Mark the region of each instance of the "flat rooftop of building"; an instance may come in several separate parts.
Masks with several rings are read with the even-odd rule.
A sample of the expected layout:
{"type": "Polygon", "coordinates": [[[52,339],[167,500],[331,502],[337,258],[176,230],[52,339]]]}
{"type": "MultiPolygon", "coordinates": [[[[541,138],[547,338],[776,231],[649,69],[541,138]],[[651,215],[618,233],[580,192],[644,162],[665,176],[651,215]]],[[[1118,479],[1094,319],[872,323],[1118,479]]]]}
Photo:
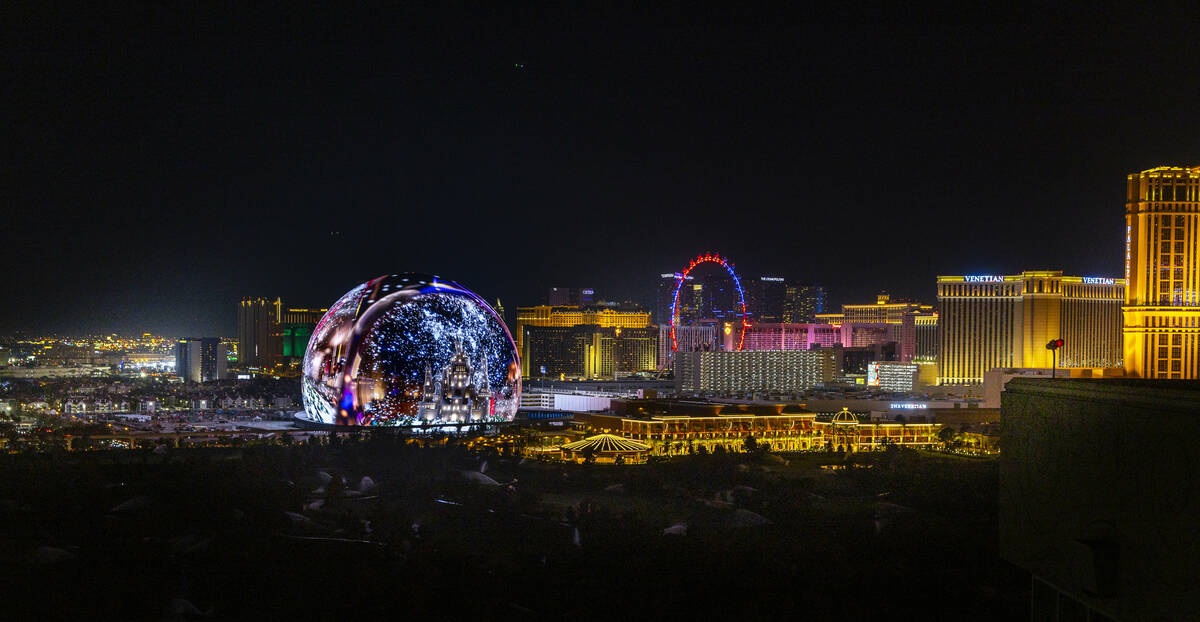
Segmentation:
{"type": "Polygon", "coordinates": [[[1111,402],[1141,405],[1152,404],[1157,409],[1193,413],[1200,412],[1200,380],[1179,380],[1116,378],[1045,378],[1015,377],[1005,385],[1002,401],[1009,396],[1029,393],[1052,394],[1068,399],[1091,402],[1111,402]]]}

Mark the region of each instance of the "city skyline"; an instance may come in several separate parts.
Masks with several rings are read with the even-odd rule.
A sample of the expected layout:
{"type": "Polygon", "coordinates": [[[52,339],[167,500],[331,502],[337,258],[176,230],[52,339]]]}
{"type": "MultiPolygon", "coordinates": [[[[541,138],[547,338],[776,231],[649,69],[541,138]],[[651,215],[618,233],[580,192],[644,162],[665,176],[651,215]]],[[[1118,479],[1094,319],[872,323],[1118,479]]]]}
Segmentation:
{"type": "MultiPolygon", "coordinates": [[[[72,338],[86,339],[109,336],[134,337],[145,334],[164,335],[171,338],[184,338],[202,334],[237,339],[240,331],[238,318],[242,308],[252,300],[271,301],[276,307],[286,303],[278,296],[243,295],[230,302],[229,321],[217,321],[214,325],[230,325],[216,331],[208,332],[192,330],[174,334],[159,330],[145,330],[142,324],[123,325],[118,328],[94,328],[74,330],[45,329],[41,330],[18,328],[5,333],[0,333],[2,337],[20,336],[25,338],[36,337],[72,338]]],[[[843,305],[871,305],[868,299],[888,294],[896,302],[926,303],[932,301],[936,310],[937,283],[945,274],[930,276],[932,295],[917,298],[896,296],[885,286],[860,300],[841,300],[837,297],[829,296],[837,302],[826,302],[826,316],[843,305]]],[[[638,300],[616,300],[598,294],[594,304],[606,305],[632,303],[638,308],[654,316],[657,303],[638,300]]],[[[540,302],[520,303],[509,306],[512,313],[506,320],[515,327],[518,319],[517,311],[521,307],[546,307],[544,291],[540,302]]],[[[748,293],[746,298],[748,318],[753,324],[765,322],[755,317],[759,312],[752,296],[748,293]]],[[[1121,277],[1104,275],[1088,275],[1090,279],[1110,281],[1121,277]]],[[[987,275],[970,275],[955,278],[998,279],[1003,277],[987,275]]],[[[294,309],[287,303],[289,312],[317,313],[315,309],[294,309]]],[[[795,285],[803,289],[811,286],[805,284],[795,283],[788,279],[790,285],[795,285]]],[[[653,325],[659,326],[670,324],[654,319],[653,325]]],[[[162,319],[148,320],[152,325],[162,319]]],[[[659,279],[651,279],[659,282],[664,275],[659,274],[659,279]]],[[[580,306],[574,302],[565,306],[580,306]]],[[[313,317],[320,319],[320,313],[313,317]]],[[[582,305],[586,309],[592,305],[582,305]]],[[[765,277],[772,279],[783,277],[765,277]]],[[[497,311],[504,311],[498,306],[497,311]]],[[[746,278],[739,273],[739,277],[746,278]]]]}
{"type": "Polygon", "coordinates": [[[1200,612],[1195,554],[1200,418],[1200,45],[1192,12],[1139,6],[1039,7],[902,4],[670,6],[221,3],[88,5],[16,3],[5,12],[0,242],[5,300],[0,307],[0,513],[5,519],[6,612],[21,618],[449,619],[638,617],[993,620],[1175,620],[1200,612]],[[368,579],[331,595],[330,577],[368,579]]]}
{"type": "Polygon", "coordinates": [[[1007,274],[1024,269],[1061,269],[1073,274],[1118,276],[1122,273],[1124,176],[1160,165],[1196,166],[1200,135],[1190,131],[1199,94],[1197,42],[1180,22],[1140,28],[1135,21],[1099,16],[1087,27],[1049,16],[1030,24],[979,14],[945,26],[912,16],[832,14],[804,22],[778,16],[648,16],[617,12],[462,15],[403,13],[367,20],[345,14],[297,14],[286,27],[249,7],[230,14],[213,6],[188,16],[119,10],[95,16],[35,13],[13,20],[12,57],[19,71],[5,97],[13,122],[8,212],[0,243],[7,253],[10,302],[0,314],[0,332],[153,332],[182,335],[232,333],[230,303],[246,296],[277,296],[306,306],[325,306],[352,284],[386,273],[423,270],[466,284],[490,301],[535,305],[547,287],[584,283],[611,298],[653,304],[655,277],[705,250],[727,254],[744,274],[780,274],[825,286],[837,302],[865,301],[884,288],[897,298],[932,299],[937,274],[1007,274]],[[452,245],[439,232],[448,215],[480,232],[452,245]],[[37,292],[56,287],[70,291],[80,305],[45,305],[37,292]],[[246,28],[210,28],[230,20],[246,28]]]}

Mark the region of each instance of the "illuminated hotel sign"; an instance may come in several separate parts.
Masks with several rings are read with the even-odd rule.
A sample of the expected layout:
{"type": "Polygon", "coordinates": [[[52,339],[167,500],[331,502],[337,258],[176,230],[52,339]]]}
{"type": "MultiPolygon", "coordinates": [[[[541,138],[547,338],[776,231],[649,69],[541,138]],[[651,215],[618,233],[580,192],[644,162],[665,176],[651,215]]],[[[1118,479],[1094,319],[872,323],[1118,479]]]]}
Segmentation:
{"type": "Polygon", "coordinates": [[[783,282],[785,279],[781,277],[760,277],[760,281],[779,282],[783,282]]]}
{"type": "Polygon", "coordinates": [[[889,409],[917,410],[918,409],[927,409],[928,405],[924,403],[889,403],[889,409]]]}
{"type": "Polygon", "coordinates": [[[1082,277],[1082,282],[1085,284],[1112,285],[1116,283],[1114,278],[1092,277],[1082,277]]]}
{"type": "Polygon", "coordinates": [[[976,275],[974,276],[965,276],[964,278],[965,282],[972,283],[985,283],[1004,282],[1004,276],[986,275],[976,275]]]}

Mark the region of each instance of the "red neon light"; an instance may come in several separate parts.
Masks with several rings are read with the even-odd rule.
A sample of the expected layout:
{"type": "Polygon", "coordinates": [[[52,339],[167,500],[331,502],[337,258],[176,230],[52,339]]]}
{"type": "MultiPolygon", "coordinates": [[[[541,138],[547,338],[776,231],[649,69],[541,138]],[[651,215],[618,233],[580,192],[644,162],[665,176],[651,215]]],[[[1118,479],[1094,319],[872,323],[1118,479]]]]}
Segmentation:
{"type": "Polygon", "coordinates": [[[740,280],[733,269],[733,263],[718,255],[707,253],[691,260],[688,266],[681,274],[675,289],[672,307],[673,311],[670,323],[670,334],[672,346],[672,352],[678,351],[676,328],[679,310],[678,306],[679,292],[687,277],[694,268],[703,263],[715,263],[725,268],[733,279],[739,296],[739,303],[741,318],[741,332],[737,349],[739,352],[743,349],[746,332],[750,325],[747,320],[747,314],[743,291],[740,284],[740,280]]]}

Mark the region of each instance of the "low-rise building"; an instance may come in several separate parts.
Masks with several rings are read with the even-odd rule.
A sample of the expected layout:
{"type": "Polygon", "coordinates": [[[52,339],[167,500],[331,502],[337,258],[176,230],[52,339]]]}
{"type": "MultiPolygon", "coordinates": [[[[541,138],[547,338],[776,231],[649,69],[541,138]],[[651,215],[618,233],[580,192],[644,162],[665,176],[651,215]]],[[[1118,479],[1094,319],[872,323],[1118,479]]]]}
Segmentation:
{"type": "Polygon", "coordinates": [[[538,409],[568,411],[603,411],[609,409],[614,396],[567,392],[541,391],[522,393],[520,408],[525,409],[538,409]]]}
{"type": "Polygon", "coordinates": [[[112,370],[111,366],[103,365],[82,364],[70,366],[46,366],[30,367],[10,366],[0,367],[0,378],[18,378],[27,379],[50,378],[72,378],[98,376],[102,376],[110,374],[112,370]]]}
{"type": "Polygon", "coordinates": [[[614,414],[576,413],[575,420],[596,431],[608,432],[649,444],[656,455],[672,455],[715,451],[719,448],[726,451],[744,451],[751,436],[755,445],[775,451],[841,451],[852,452],[881,450],[890,445],[926,449],[937,444],[940,424],[868,420],[844,409],[837,413],[814,413],[780,405],[775,412],[752,412],[735,407],[715,405],[712,415],[671,414],[633,418],[614,414]]]}
{"type": "Polygon", "coordinates": [[[230,410],[261,409],[267,407],[264,398],[249,398],[241,396],[234,396],[232,397],[225,397],[216,401],[219,408],[230,410]]]}
{"type": "Polygon", "coordinates": [[[129,412],[129,403],[123,400],[110,400],[104,399],[92,400],[76,398],[70,398],[62,404],[61,412],[65,414],[101,414],[129,412]]]}
{"type": "Polygon", "coordinates": [[[877,387],[882,390],[900,393],[911,393],[919,386],[919,366],[915,363],[907,363],[895,361],[874,361],[867,364],[867,377],[866,386],[871,387],[877,387]]]}

